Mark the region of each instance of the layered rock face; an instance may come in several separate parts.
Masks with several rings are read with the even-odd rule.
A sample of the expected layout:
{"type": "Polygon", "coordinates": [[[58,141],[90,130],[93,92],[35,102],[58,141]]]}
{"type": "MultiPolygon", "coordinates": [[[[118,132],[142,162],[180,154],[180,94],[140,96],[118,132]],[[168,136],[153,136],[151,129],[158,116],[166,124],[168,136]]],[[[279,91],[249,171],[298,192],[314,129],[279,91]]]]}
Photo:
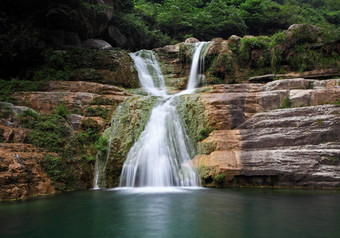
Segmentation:
{"type": "Polygon", "coordinates": [[[201,100],[205,106],[205,114],[209,121],[207,127],[213,128],[213,132],[198,145],[201,155],[196,156],[193,161],[194,165],[199,168],[210,168],[210,175],[206,177],[208,184],[217,185],[215,178],[222,175],[224,179],[224,186],[255,185],[340,187],[340,107],[336,105],[329,105],[336,103],[340,96],[339,80],[327,80],[323,81],[299,79],[276,80],[265,85],[258,84],[236,85],[215,85],[210,92],[200,94],[201,100]],[[284,106],[294,107],[290,108],[275,109],[284,106]],[[288,101],[290,105],[281,105],[288,101]]]}

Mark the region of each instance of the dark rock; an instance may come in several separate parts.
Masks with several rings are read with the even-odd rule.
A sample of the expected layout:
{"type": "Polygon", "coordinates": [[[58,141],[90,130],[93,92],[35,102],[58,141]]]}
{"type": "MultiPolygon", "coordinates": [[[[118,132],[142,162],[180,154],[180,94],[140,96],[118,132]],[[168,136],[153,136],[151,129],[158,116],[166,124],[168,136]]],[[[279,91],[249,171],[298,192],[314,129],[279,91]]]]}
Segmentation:
{"type": "Polygon", "coordinates": [[[113,26],[109,26],[107,30],[107,33],[109,37],[110,41],[113,45],[121,47],[122,46],[127,42],[127,38],[121,33],[117,27],[113,26]]]}

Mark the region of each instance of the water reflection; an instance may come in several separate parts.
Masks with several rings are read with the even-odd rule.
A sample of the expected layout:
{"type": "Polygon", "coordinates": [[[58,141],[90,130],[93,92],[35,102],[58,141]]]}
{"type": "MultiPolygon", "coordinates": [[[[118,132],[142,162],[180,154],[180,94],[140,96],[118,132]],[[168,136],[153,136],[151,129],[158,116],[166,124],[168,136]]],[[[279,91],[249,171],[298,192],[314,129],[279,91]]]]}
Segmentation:
{"type": "Polygon", "coordinates": [[[176,191],[145,191],[137,190],[99,190],[65,194],[46,199],[42,199],[19,203],[0,203],[0,237],[142,237],[173,237],[177,238],[200,237],[323,237],[340,237],[339,223],[340,219],[340,192],[325,191],[319,192],[315,191],[249,190],[237,190],[233,189],[223,190],[205,189],[201,190],[183,189],[176,191]]]}

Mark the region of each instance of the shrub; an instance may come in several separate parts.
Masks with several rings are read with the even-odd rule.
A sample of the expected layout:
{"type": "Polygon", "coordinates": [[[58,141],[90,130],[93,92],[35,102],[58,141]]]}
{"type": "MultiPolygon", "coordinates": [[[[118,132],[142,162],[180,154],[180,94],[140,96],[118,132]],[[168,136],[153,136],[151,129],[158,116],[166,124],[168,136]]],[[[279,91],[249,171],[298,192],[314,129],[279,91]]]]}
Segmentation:
{"type": "Polygon", "coordinates": [[[71,113],[70,112],[67,107],[65,103],[66,102],[60,102],[57,106],[55,110],[57,115],[61,116],[62,117],[66,118],[67,115],[71,113]]]}
{"type": "Polygon", "coordinates": [[[103,137],[99,137],[99,138],[95,144],[94,146],[97,151],[101,154],[105,154],[108,150],[108,143],[109,143],[108,139],[103,137]]]}

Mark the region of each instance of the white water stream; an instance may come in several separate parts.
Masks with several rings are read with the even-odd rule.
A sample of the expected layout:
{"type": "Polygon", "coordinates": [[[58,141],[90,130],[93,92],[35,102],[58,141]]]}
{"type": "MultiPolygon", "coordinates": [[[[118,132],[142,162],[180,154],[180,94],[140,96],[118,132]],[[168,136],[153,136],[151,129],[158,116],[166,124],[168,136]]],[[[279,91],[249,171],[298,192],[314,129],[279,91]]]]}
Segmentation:
{"type": "MultiPolygon", "coordinates": [[[[176,109],[176,102],[175,98],[180,95],[193,93],[204,76],[202,59],[204,59],[204,52],[202,55],[202,49],[206,48],[207,42],[199,42],[194,45],[193,58],[188,85],[186,90],[174,95],[167,95],[164,79],[158,62],[153,52],[148,50],[143,50],[130,54],[135,64],[142,88],[150,95],[159,97],[157,105],[153,108],[148,122],[144,130],[129,152],[121,174],[120,187],[171,187],[176,186],[191,187],[200,186],[200,179],[196,171],[190,163],[190,154],[193,150],[190,140],[186,132],[184,123],[181,120],[176,109]]],[[[99,171],[96,175],[95,186],[98,186],[99,171]]]]}

